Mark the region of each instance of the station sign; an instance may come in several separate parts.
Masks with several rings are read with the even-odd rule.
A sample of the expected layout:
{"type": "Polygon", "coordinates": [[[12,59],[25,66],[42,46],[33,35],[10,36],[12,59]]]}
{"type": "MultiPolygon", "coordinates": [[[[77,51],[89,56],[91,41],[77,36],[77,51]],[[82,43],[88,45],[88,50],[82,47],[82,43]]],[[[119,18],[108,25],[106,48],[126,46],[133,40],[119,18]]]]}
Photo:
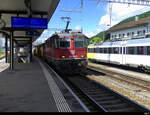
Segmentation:
{"type": "Polygon", "coordinates": [[[11,27],[14,28],[18,28],[33,29],[47,29],[48,23],[48,19],[46,18],[34,18],[20,17],[11,17],[11,27]]]}

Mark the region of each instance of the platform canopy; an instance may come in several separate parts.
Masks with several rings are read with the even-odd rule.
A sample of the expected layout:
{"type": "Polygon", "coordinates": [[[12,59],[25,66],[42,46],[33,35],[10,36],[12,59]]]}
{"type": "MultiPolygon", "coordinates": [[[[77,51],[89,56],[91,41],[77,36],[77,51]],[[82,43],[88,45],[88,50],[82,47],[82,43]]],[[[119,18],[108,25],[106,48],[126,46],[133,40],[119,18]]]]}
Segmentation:
{"type": "Polygon", "coordinates": [[[49,22],[60,0],[0,0],[0,18],[6,22],[4,23],[6,23],[4,28],[0,29],[1,30],[5,31],[9,33],[10,31],[14,31],[14,39],[19,45],[23,45],[28,44],[29,41],[32,36],[32,42],[36,40],[40,35],[42,33],[43,29],[20,29],[22,28],[15,29],[11,27],[11,18],[12,16],[21,17],[28,17],[47,18],[49,22]]]}

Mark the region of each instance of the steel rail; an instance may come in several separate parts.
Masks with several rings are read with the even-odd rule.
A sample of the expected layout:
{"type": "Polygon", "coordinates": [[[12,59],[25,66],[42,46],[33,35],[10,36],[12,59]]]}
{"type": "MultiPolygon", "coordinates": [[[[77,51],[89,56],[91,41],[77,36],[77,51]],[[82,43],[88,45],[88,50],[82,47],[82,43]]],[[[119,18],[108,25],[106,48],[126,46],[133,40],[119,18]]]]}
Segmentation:
{"type": "Polygon", "coordinates": [[[96,72],[101,72],[107,75],[117,79],[122,80],[135,85],[146,89],[150,91],[150,87],[148,86],[150,86],[150,82],[147,81],[139,78],[137,78],[127,74],[119,73],[112,71],[104,69],[100,67],[88,66],[87,68],[91,70],[98,71],[96,72]]]}

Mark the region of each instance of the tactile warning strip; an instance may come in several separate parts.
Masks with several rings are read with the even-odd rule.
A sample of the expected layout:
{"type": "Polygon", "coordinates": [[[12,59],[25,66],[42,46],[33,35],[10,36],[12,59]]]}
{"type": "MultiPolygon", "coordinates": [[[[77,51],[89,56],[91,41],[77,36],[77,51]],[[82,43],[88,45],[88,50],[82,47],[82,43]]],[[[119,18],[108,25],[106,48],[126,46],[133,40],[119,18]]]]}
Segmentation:
{"type": "Polygon", "coordinates": [[[67,102],[66,101],[66,100],[61,92],[59,88],[53,79],[51,75],[41,62],[40,63],[39,59],[35,58],[37,59],[39,63],[42,68],[44,74],[48,82],[50,90],[51,90],[52,94],[58,110],[60,112],[72,112],[67,102]]]}

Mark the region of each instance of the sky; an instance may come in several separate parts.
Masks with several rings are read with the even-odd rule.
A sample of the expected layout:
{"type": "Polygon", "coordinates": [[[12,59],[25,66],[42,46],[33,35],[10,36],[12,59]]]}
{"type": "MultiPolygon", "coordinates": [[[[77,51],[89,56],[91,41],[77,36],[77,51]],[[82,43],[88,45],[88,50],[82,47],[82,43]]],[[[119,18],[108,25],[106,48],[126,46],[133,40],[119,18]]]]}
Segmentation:
{"type": "Polygon", "coordinates": [[[70,29],[81,29],[82,27],[83,32],[86,36],[91,37],[102,31],[106,30],[110,28],[110,12],[109,7],[112,6],[111,14],[111,26],[112,26],[118,23],[122,20],[126,18],[140,14],[147,11],[150,11],[150,7],[146,6],[123,4],[116,3],[100,2],[97,0],[83,0],[83,5],[81,5],[81,0],[60,0],[60,2],[53,15],[51,19],[48,24],[48,29],[44,31],[37,41],[39,42],[43,42],[52,35],[55,31],[60,29],[64,29],[66,25],[66,21],[61,19],[61,17],[69,17],[71,18],[71,22],[69,26],[70,29]],[[68,12],[66,12],[64,11],[68,11],[68,12]],[[69,11],[73,11],[71,12],[69,12],[69,11]],[[81,12],[76,12],[79,11],[81,12]]]}

